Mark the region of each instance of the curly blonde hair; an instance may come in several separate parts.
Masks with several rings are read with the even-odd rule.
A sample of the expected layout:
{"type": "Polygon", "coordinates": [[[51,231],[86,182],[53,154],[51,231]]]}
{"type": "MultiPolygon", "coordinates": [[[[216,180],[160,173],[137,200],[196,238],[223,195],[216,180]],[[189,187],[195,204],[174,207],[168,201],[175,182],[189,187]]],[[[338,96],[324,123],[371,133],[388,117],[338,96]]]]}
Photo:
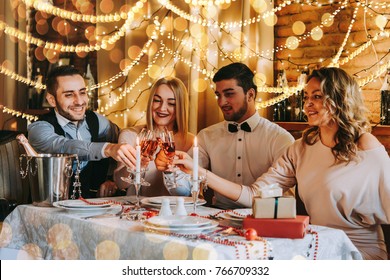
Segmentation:
{"type": "MultiPolygon", "coordinates": [[[[367,116],[368,111],[364,104],[359,86],[353,77],[349,75],[343,70],[339,68],[331,67],[329,68],[322,68],[314,71],[308,76],[307,82],[314,77],[320,81],[320,89],[324,97],[323,103],[333,120],[339,127],[334,139],[336,144],[332,149],[333,154],[337,163],[345,162],[349,162],[357,159],[357,154],[358,148],[357,143],[362,134],[372,131],[367,116]]],[[[320,130],[318,126],[314,126],[307,129],[303,132],[303,142],[311,146],[320,139],[320,130]]]]}

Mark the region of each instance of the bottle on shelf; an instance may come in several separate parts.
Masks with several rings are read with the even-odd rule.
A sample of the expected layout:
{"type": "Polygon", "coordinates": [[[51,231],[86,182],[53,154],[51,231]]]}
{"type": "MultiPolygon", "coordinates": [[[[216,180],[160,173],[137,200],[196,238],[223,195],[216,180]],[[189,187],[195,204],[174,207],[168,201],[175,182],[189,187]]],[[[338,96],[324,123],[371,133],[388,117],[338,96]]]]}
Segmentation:
{"type": "MultiPolygon", "coordinates": [[[[274,121],[290,121],[291,119],[291,108],[289,100],[287,98],[275,104],[273,118],[274,121]]],[[[277,81],[277,87],[283,88],[287,88],[288,87],[288,83],[285,70],[281,70],[278,74],[277,81]]]]}
{"type": "Polygon", "coordinates": [[[24,148],[26,152],[27,156],[34,157],[38,156],[38,154],[35,150],[30,144],[24,134],[20,134],[16,136],[16,138],[18,141],[24,148]]]}
{"type": "Polygon", "coordinates": [[[387,73],[386,77],[385,75],[385,80],[381,88],[381,107],[380,124],[385,125],[390,125],[390,68],[388,68],[387,73]]]}

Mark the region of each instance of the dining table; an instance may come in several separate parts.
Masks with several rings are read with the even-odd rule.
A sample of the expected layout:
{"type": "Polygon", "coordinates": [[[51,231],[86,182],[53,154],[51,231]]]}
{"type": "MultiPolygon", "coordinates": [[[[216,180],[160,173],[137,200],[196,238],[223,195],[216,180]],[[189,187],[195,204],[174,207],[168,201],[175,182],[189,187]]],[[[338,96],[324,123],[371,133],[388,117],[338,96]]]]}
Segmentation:
{"type": "MultiPolygon", "coordinates": [[[[347,260],[362,259],[361,254],[342,230],[310,224],[306,233],[303,238],[279,238],[265,237],[254,240],[247,240],[242,229],[242,219],[234,219],[228,214],[230,210],[224,210],[198,205],[195,214],[186,217],[200,217],[204,220],[209,219],[204,230],[198,231],[192,227],[186,231],[185,225],[174,223],[173,230],[151,226],[148,222],[151,216],[164,218],[158,215],[158,208],[148,205],[144,205],[147,211],[143,214],[132,214],[131,209],[135,197],[129,196],[113,198],[106,198],[111,201],[110,210],[91,218],[93,212],[71,211],[65,207],[39,207],[31,204],[19,205],[7,216],[2,224],[0,239],[0,259],[26,259],[109,260],[240,260],[244,259],[283,260],[299,259],[336,260],[347,260]]],[[[191,205],[186,204],[187,213],[191,213],[193,209],[191,205]]],[[[171,216],[169,221],[175,221],[175,216],[171,216]]],[[[181,216],[184,222],[188,218],[181,216]]]]}

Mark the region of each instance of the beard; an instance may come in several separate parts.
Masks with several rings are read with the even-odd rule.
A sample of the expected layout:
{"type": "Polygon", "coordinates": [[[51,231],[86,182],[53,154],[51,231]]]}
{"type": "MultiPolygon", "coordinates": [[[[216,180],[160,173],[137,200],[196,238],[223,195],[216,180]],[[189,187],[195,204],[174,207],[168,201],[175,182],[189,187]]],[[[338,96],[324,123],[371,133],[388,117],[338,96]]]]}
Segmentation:
{"type": "Polygon", "coordinates": [[[230,115],[224,114],[224,119],[227,121],[232,121],[237,122],[247,113],[248,107],[248,102],[246,101],[244,101],[244,103],[242,107],[240,107],[238,111],[233,113],[230,115]]]}
{"type": "MultiPolygon", "coordinates": [[[[58,113],[70,121],[80,121],[84,119],[86,110],[86,108],[84,105],[84,110],[83,110],[79,113],[72,112],[69,108],[67,110],[63,110],[63,108],[57,107],[57,109],[58,113]]],[[[82,107],[81,105],[80,107],[82,107]]]]}

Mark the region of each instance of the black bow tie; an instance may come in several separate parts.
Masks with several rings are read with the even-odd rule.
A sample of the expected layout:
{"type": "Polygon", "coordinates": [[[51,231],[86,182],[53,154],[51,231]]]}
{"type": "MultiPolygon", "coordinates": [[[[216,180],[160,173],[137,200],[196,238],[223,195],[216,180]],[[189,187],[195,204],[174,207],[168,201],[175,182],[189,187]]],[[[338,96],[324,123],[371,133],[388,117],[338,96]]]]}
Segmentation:
{"type": "Polygon", "coordinates": [[[247,122],[245,122],[240,125],[235,124],[231,123],[228,124],[228,131],[234,133],[238,131],[238,127],[240,127],[240,129],[247,132],[251,132],[251,129],[247,122]]]}

